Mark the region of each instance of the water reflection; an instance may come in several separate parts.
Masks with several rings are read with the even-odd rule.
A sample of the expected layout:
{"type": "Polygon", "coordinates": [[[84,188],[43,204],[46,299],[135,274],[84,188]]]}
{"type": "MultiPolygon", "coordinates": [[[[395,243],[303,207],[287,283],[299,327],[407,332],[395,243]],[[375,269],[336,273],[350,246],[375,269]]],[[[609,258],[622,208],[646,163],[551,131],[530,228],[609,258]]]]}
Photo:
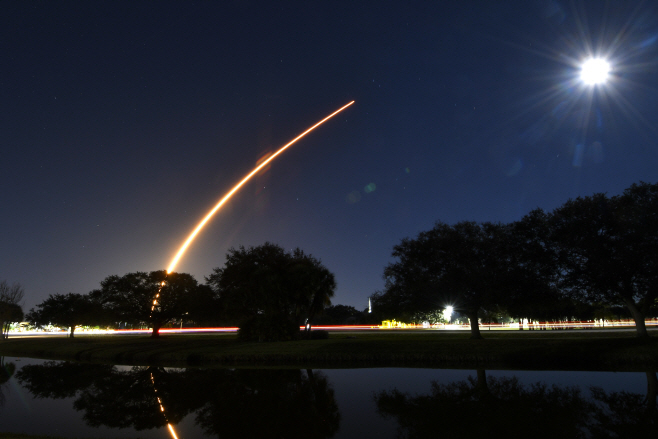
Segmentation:
{"type": "Polygon", "coordinates": [[[230,438],[261,437],[312,438],[415,437],[457,436],[470,437],[517,435],[536,437],[586,437],[601,438],[652,435],[657,425],[656,400],[658,382],[655,371],[639,374],[489,371],[468,372],[455,370],[407,369],[318,370],[186,369],[97,365],[47,361],[18,367],[0,360],[0,395],[11,398],[0,412],[0,423],[10,430],[36,433],[32,420],[35,413],[51,413],[68,426],[66,436],[90,437],[96,435],[91,428],[107,431],[103,435],[168,439],[168,425],[173,425],[181,439],[208,437],[230,438]],[[28,392],[41,401],[55,400],[48,406],[29,401],[28,392]],[[605,389],[581,384],[586,381],[606,385],[605,389]],[[558,386],[539,382],[546,379],[562,382],[558,386]],[[388,390],[397,385],[406,391],[388,390]],[[8,393],[8,384],[16,390],[8,393]],[[29,409],[19,415],[21,407],[29,409]],[[72,409],[65,414],[64,407],[72,409]]]}
{"type": "Polygon", "coordinates": [[[133,367],[129,369],[123,369],[110,365],[96,365],[50,361],[40,364],[23,366],[16,374],[18,381],[37,398],[46,398],[59,399],[75,397],[73,408],[84,413],[83,418],[87,424],[94,427],[105,426],[116,428],[124,428],[131,427],[138,430],[166,427],[167,419],[163,414],[154,392],[151,374],[157,380],[159,395],[167,409],[167,417],[175,424],[198,407],[194,406],[196,399],[190,396],[185,378],[185,371],[181,369],[174,370],[155,367],[133,367]]]}
{"type": "Polygon", "coordinates": [[[382,417],[395,419],[398,424],[398,436],[408,438],[424,438],[433,436],[439,431],[445,436],[459,435],[469,437],[480,437],[493,432],[542,438],[547,437],[600,438],[654,436],[658,422],[658,414],[656,410],[656,391],[658,384],[655,371],[647,372],[648,391],[646,395],[624,391],[618,392],[607,392],[599,387],[590,387],[591,398],[584,396],[580,388],[575,386],[548,386],[540,382],[527,385],[521,384],[516,377],[487,378],[486,371],[478,370],[475,376],[469,376],[467,380],[455,381],[447,384],[431,383],[430,393],[425,395],[414,395],[396,390],[378,392],[375,397],[378,412],[382,417]]]}
{"type": "Polygon", "coordinates": [[[658,411],[656,405],[658,385],[658,379],[655,371],[647,371],[646,375],[647,379],[647,392],[646,396],[639,394],[625,391],[617,392],[606,392],[598,386],[591,389],[594,400],[599,403],[594,412],[597,423],[595,430],[599,437],[651,437],[655,435],[658,424],[658,411]]]}
{"type": "Polygon", "coordinates": [[[5,364],[5,360],[4,357],[0,357],[0,409],[4,404],[6,399],[5,394],[5,388],[10,378],[14,375],[15,369],[15,364],[10,362],[5,364]]]}
{"type": "Polygon", "coordinates": [[[340,415],[333,391],[324,375],[318,372],[295,370],[236,370],[223,372],[226,378],[217,381],[207,395],[207,401],[197,415],[196,419],[206,432],[215,434],[222,438],[266,437],[307,438],[332,438],[339,428],[340,415]]]}
{"type": "Polygon", "coordinates": [[[338,432],[340,417],[333,390],[323,373],[309,370],[278,370],[176,369],[157,367],[138,367],[124,368],[108,365],[94,365],[50,361],[40,364],[23,366],[16,374],[17,380],[37,398],[74,398],[73,407],[83,413],[83,418],[88,425],[141,430],[167,427],[169,423],[175,425],[188,415],[194,412],[196,421],[206,434],[223,438],[266,437],[307,438],[331,438],[338,432]]]}

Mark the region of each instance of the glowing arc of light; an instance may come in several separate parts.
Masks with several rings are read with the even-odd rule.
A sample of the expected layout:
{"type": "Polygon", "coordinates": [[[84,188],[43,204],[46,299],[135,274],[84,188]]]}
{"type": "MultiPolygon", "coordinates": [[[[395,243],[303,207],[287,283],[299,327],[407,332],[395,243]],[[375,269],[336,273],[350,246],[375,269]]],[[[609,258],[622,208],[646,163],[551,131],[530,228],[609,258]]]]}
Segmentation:
{"type": "Polygon", "coordinates": [[[257,166],[238,183],[220,200],[200,222],[188,237],[175,256],[167,269],[167,273],[171,273],[189,246],[193,241],[197,235],[214,215],[225,203],[236,192],[259,171],[289,147],[313,130],[354,103],[356,101],[352,101],[335,111],[307,129],[292,140],[280,148],[273,154],[257,166]]]}
{"type": "Polygon", "coordinates": [[[167,425],[167,426],[169,430],[171,435],[172,435],[173,439],[178,439],[178,438],[173,427],[169,422],[167,425]]]}

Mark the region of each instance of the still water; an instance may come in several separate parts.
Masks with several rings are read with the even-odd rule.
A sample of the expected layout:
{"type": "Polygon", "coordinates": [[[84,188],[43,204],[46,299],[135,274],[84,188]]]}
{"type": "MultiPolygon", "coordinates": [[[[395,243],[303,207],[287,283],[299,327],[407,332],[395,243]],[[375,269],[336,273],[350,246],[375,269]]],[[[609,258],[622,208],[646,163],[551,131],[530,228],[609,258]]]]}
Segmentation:
{"type": "Polygon", "coordinates": [[[521,435],[527,437],[621,437],[656,432],[656,371],[633,373],[419,369],[399,368],[304,370],[210,369],[182,369],[79,364],[4,357],[0,379],[0,432],[81,437],[174,438],[168,424],[179,439],[211,437],[230,438],[325,438],[468,437],[521,435]]]}

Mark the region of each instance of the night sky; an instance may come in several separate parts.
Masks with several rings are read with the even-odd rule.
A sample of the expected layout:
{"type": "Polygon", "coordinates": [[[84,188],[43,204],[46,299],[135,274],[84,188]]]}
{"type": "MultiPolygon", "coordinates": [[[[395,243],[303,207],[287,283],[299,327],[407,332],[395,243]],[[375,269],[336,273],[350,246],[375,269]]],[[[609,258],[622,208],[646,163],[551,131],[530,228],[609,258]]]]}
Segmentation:
{"type": "Polygon", "coordinates": [[[357,102],[285,152],[248,184],[214,218],[175,269],[193,274],[199,281],[224,264],[228,248],[273,242],[289,249],[299,247],[319,259],[335,274],[338,286],[333,302],[366,309],[368,296],[384,287],[382,273],[394,245],[440,221],[515,221],[538,206],[550,211],[570,198],[600,192],[616,195],[636,181],[658,181],[658,4],[652,1],[382,1],[79,1],[18,1],[0,3],[0,279],[24,285],[26,311],[53,293],[88,293],[109,275],[166,268],[187,235],[211,207],[262,158],[352,99],[357,102]],[[580,63],[591,54],[607,56],[613,66],[608,83],[586,87],[579,78],[580,63]]]}

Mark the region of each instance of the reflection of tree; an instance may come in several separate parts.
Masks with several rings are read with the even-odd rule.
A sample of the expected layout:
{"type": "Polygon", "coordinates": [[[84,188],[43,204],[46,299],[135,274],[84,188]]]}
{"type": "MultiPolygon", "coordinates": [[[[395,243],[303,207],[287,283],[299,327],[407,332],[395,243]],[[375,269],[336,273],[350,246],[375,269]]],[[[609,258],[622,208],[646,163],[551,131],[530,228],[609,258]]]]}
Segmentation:
{"type": "Polygon", "coordinates": [[[174,424],[179,422],[196,407],[190,399],[190,395],[185,393],[187,389],[182,370],[168,370],[156,367],[134,367],[127,371],[116,371],[98,379],[81,393],[74,403],[74,409],[85,412],[84,419],[90,425],[96,427],[103,425],[114,428],[122,428],[131,427],[139,430],[166,427],[168,421],[174,424]],[[166,412],[165,417],[156,398],[159,397],[166,412]],[[157,397],[154,391],[154,385],[157,386],[157,397]]]}
{"type": "Polygon", "coordinates": [[[113,372],[115,366],[107,365],[95,365],[53,361],[47,361],[40,365],[25,365],[16,374],[18,381],[37,398],[53,398],[57,399],[74,397],[79,392],[90,386],[98,378],[113,372]]]}
{"type": "Polygon", "coordinates": [[[434,436],[439,432],[446,437],[456,435],[470,437],[490,436],[495,432],[533,437],[586,437],[586,429],[592,407],[591,403],[582,397],[578,388],[572,387],[561,388],[554,385],[550,387],[540,383],[524,386],[515,378],[486,378],[485,371],[478,371],[478,378],[469,377],[467,381],[459,381],[447,384],[432,383],[431,394],[412,396],[398,391],[382,392],[375,396],[379,413],[386,418],[393,417],[398,419],[400,437],[417,438],[434,436]]]}
{"type": "Polygon", "coordinates": [[[318,438],[330,438],[338,431],[340,416],[333,392],[325,376],[318,372],[294,370],[236,370],[223,373],[225,379],[213,381],[213,387],[207,389],[209,398],[197,415],[197,423],[203,427],[207,434],[215,434],[222,439],[252,437],[318,438]]]}
{"type": "Polygon", "coordinates": [[[90,425],[95,427],[103,425],[115,428],[131,427],[139,430],[163,427],[167,424],[155,395],[151,376],[157,377],[158,394],[167,410],[167,417],[170,422],[178,422],[194,408],[185,397],[185,387],[182,370],[169,370],[153,367],[134,367],[129,370],[120,370],[111,365],[96,365],[50,361],[40,365],[26,365],[17,374],[17,380],[38,398],[59,398],[76,397],[73,408],[84,413],[84,419],[90,425]]]}
{"type": "Polygon", "coordinates": [[[4,390],[3,387],[9,380],[13,375],[15,371],[15,365],[12,363],[5,363],[4,357],[0,357],[0,407],[4,406],[5,400],[4,390]]]}
{"type": "Polygon", "coordinates": [[[135,367],[124,371],[110,365],[93,365],[50,361],[40,365],[25,365],[16,375],[20,383],[37,397],[63,398],[75,397],[74,408],[84,413],[84,419],[89,425],[122,428],[131,427],[137,430],[166,427],[168,423],[177,424],[188,414],[197,410],[197,422],[210,434],[215,434],[222,438],[247,437],[327,438],[333,436],[338,429],[340,417],[332,389],[324,375],[318,372],[294,370],[244,370],[168,369],[157,367],[135,367]]]}
{"type": "Polygon", "coordinates": [[[495,432],[539,438],[570,437],[616,438],[621,437],[654,437],[658,423],[657,399],[658,379],[655,372],[647,372],[648,390],[646,396],[628,392],[606,392],[597,387],[590,387],[592,399],[584,398],[577,387],[547,386],[541,383],[527,385],[519,384],[517,377],[487,378],[485,371],[479,370],[476,378],[445,384],[432,383],[430,395],[411,396],[396,390],[378,393],[375,397],[379,413],[386,418],[396,418],[399,424],[399,436],[407,438],[431,437],[438,432],[445,436],[457,435],[469,437],[490,436],[495,432]]]}
{"type": "Polygon", "coordinates": [[[646,372],[648,385],[646,397],[640,394],[622,391],[606,393],[603,389],[596,387],[591,388],[593,398],[599,402],[595,409],[594,416],[597,422],[593,429],[594,437],[601,438],[624,437],[654,437],[658,424],[658,412],[656,406],[656,402],[658,387],[658,381],[655,371],[646,372]]]}

